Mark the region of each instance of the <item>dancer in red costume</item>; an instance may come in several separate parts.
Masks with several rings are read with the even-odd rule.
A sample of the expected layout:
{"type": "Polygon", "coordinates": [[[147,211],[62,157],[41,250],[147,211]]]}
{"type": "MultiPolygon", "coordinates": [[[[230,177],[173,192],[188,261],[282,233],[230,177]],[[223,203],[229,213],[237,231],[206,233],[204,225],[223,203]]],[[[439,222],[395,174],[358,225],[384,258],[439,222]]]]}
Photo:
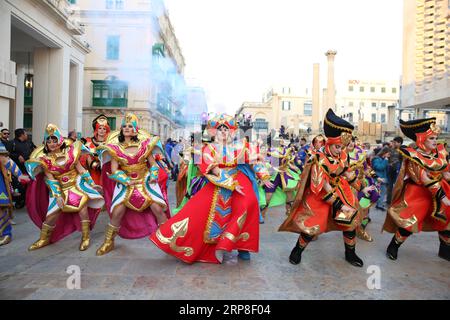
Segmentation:
{"type": "Polygon", "coordinates": [[[267,183],[270,177],[264,166],[259,163],[251,164],[246,160],[259,158],[248,154],[245,142],[239,143],[232,143],[232,137],[236,129],[236,122],[233,117],[222,115],[208,121],[208,131],[211,136],[215,136],[215,143],[205,143],[202,150],[202,161],[199,165],[199,170],[209,182],[193,196],[177,214],[162,225],[150,238],[159,248],[187,263],[199,262],[218,263],[223,262],[223,253],[238,249],[240,258],[246,260],[250,259],[250,252],[258,252],[259,244],[259,209],[256,177],[267,183]]]}
{"type": "Polygon", "coordinates": [[[300,236],[288,259],[293,264],[299,264],[304,250],[314,237],[322,233],[337,230],[343,231],[345,249],[345,259],[354,266],[363,267],[363,261],[356,255],[355,248],[356,243],[355,230],[358,224],[357,199],[350,186],[360,191],[361,186],[357,180],[354,173],[348,172],[349,162],[345,148],[351,140],[354,127],[346,121],[336,116],[330,108],[326,115],[324,123],[324,130],[327,140],[324,148],[314,152],[306,164],[302,173],[293,208],[290,214],[280,227],[279,231],[299,232],[300,236]]]}
{"type": "Polygon", "coordinates": [[[114,239],[117,234],[126,239],[136,239],[146,237],[155,231],[158,225],[166,221],[170,214],[168,210],[168,203],[158,183],[159,178],[165,179],[160,174],[160,168],[157,163],[161,158],[162,147],[157,136],[152,136],[139,128],[137,116],[129,112],[123,120],[121,129],[110,134],[106,143],[97,148],[102,167],[102,175],[106,206],[111,218],[106,230],[104,242],[97,251],[97,255],[104,255],[114,249],[114,239]]]}
{"type": "Polygon", "coordinates": [[[436,117],[405,122],[400,119],[400,128],[405,135],[415,141],[416,147],[401,147],[399,151],[404,159],[393,191],[392,203],[388,210],[383,229],[388,232],[395,233],[387,249],[387,256],[393,260],[397,259],[399,246],[413,233],[418,233],[422,231],[438,231],[440,243],[438,256],[450,262],[450,178],[449,165],[445,145],[437,142],[437,138],[440,130],[436,125],[436,117]]]}
{"type": "Polygon", "coordinates": [[[88,169],[94,181],[97,185],[102,185],[101,180],[101,165],[96,152],[98,146],[103,144],[107,139],[110,132],[110,128],[107,121],[107,117],[105,115],[101,114],[92,121],[92,125],[94,132],[93,137],[86,138],[85,146],[91,151],[92,155],[83,155],[81,158],[81,162],[84,167],[88,169]]]}
{"type": "Polygon", "coordinates": [[[90,231],[94,226],[99,213],[104,204],[104,200],[101,194],[101,187],[95,184],[89,173],[81,164],[79,160],[82,154],[90,154],[90,152],[79,140],[67,146],[59,128],[50,123],[46,128],[43,145],[34,150],[26,164],[27,171],[33,180],[27,188],[27,210],[32,220],[41,230],[40,239],[29,247],[30,251],[44,247],[61,239],[77,230],[82,230],[82,238],[79,248],[80,252],[86,250],[90,244],[90,231]]]}

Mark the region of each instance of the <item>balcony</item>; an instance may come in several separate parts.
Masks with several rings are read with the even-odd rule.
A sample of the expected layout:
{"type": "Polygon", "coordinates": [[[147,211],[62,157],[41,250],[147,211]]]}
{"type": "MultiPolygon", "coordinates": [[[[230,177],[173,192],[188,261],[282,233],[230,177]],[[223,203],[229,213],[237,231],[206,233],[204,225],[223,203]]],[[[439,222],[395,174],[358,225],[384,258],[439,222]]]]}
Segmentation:
{"type": "Polygon", "coordinates": [[[127,107],[128,103],[127,94],[128,96],[128,83],[123,81],[115,80],[92,80],[93,86],[93,90],[92,107],[112,107],[123,108],[127,107]]]}
{"type": "Polygon", "coordinates": [[[253,123],[253,128],[256,130],[268,130],[268,122],[263,119],[256,119],[253,123]]]}

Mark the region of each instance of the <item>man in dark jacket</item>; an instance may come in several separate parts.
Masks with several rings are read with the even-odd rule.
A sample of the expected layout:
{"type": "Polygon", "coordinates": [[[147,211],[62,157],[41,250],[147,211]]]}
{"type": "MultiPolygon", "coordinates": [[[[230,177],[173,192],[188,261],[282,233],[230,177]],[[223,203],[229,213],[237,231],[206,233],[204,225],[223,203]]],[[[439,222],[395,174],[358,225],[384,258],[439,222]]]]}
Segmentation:
{"type": "MultiPolygon", "coordinates": [[[[15,129],[15,138],[10,143],[10,157],[19,167],[22,173],[26,174],[25,162],[29,159],[32,152],[36,147],[31,140],[28,139],[28,135],[24,129],[15,129]]],[[[25,204],[25,197],[26,189],[18,180],[13,177],[12,182],[15,191],[21,194],[15,198],[15,205],[17,209],[22,208],[25,204]]]]}
{"type": "Polygon", "coordinates": [[[5,128],[1,130],[0,140],[3,144],[8,152],[11,152],[11,141],[9,141],[10,137],[10,133],[9,129],[5,128]]]}
{"type": "Polygon", "coordinates": [[[24,129],[15,129],[15,138],[11,142],[11,159],[19,166],[20,170],[24,173],[26,172],[25,163],[29,159],[32,152],[36,147],[32,142],[28,140],[28,135],[24,129]]]}

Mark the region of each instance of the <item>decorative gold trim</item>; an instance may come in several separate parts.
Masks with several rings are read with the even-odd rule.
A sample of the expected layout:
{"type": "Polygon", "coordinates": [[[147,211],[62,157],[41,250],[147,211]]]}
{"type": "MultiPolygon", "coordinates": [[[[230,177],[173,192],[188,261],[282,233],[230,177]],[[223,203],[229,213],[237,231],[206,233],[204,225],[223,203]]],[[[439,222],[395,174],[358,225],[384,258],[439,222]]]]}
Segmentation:
{"type": "Polygon", "coordinates": [[[416,124],[400,124],[401,127],[408,128],[414,128],[422,126],[425,124],[430,123],[436,123],[436,120],[434,119],[430,119],[432,120],[425,120],[416,124]]]}
{"type": "Polygon", "coordinates": [[[177,246],[176,242],[178,238],[183,237],[187,234],[189,222],[189,218],[185,218],[185,219],[175,223],[171,224],[172,235],[169,237],[164,237],[159,228],[156,233],[156,236],[161,243],[168,245],[174,251],[178,253],[184,252],[184,256],[188,257],[192,255],[194,251],[192,247],[182,246],[177,246]]]}
{"type": "Polygon", "coordinates": [[[351,134],[353,131],[352,129],[344,127],[339,126],[335,124],[334,124],[331,122],[326,118],[324,119],[325,123],[326,123],[331,127],[348,132],[351,134]]]}
{"type": "Polygon", "coordinates": [[[209,214],[205,228],[204,234],[203,239],[204,237],[204,242],[208,244],[213,244],[216,242],[209,239],[209,235],[211,226],[215,215],[215,209],[217,202],[218,195],[220,188],[216,186],[214,189],[210,208],[209,213],[209,214]]]}

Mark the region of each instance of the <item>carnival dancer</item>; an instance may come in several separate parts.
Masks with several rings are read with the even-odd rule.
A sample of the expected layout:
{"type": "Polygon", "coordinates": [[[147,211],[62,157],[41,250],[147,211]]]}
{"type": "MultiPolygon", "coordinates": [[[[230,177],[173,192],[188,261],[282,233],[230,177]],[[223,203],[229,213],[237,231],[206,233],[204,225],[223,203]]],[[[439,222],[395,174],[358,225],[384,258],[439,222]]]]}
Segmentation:
{"type": "Polygon", "coordinates": [[[101,178],[101,165],[96,152],[97,147],[105,142],[110,132],[110,127],[108,123],[106,115],[101,114],[95,118],[92,122],[93,133],[94,131],[93,137],[89,137],[85,139],[86,141],[85,146],[91,151],[91,155],[86,154],[81,157],[81,162],[84,167],[88,169],[94,181],[97,185],[102,185],[101,178]]]}
{"type": "MultiPolygon", "coordinates": [[[[198,165],[201,161],[202,155],[202,151],[203,147],[206,143],[211,142],[209,138],[205,128],[205,132],[202,136],[202,143],[198,144],[194,143],[194,134],[191,138],[192,146],[187,149],[191,154],[184,154],[185,162],[188,162],[185,174],[185,192],[181,202],[176,208],[172,210],[172,214],[177,214],[184,206],[189,200],[192,197],[206,185],[208,181],[201,172],[198,167],[198,165]]],[[[179,184],[177,183],[176,188],[183,188],[179,184]]],[[[177,190],[177,200],[179,195],[177,190]]]]}
{"type": "Polygon", "coordinates": [[[30,218],[41,230],[40,239],[29,247],[30,251],[44,247],[61,239],[77,230],[83,232],[79,250],[84,251],[90,246],[90,232],[93,228],[100,210],[103,206],[102,188],[95,183],[89,173],[81,164],[79,160],[82,153],[90,154],[89,150],[79,141],[67,145],[59,128],[55,125],[50,124],[45,128],[44,143],[32,153],[26,164],[27,171],[33,180],[27,188],[27,208],[30,218]]]}
{"type": "Polygon", "coordinates": [[[237,128],[236,121],[232,116],[220,115],[208,121],[207,128],[209,134],[215,138],[214,143],[205,143],[202,149],[202,162],[198,165],[200,171],[208,181],[184,206],[179,212],[160,227],[150,238],[160,249],[187,263],[201,262],[218,263],[223,262],[223,253],[235,250],[239,251],[238,257],[245,260],[250,259],[250,252],[257,252],[259,245],[259,210],[257,184],[256,177],[268,183],[270,176],[260,163],[251,164],[245,161],[246,157],[245,143],[233,142],[233,136],[237,128]]]}
{"type": "Polygon", "coordinates": [[[310,145],[307,144],[306,138],[302,137],[300,140],[300,145],[297,154],[298,161],[300,165],[297,166],[302,169],[307,160],[308,152],[309,154],[310,145]]]}
{"type": "Polygon", "coordinates": [[[358,211],[360,215],[360,223],[356,230],[357,237],[368,242],[372,242],[374,238],[365,230],[369,221],[369,211],[371,206],[375,205],[380,195],[380,190],[377,186],[377,176],[368,163],[366,154],[357,144],[356,137],[352,137],[351,141],[347,147],[347,151],[349,159],[349,171],[355,172],[354,173],[364,189],[361,191],[356,190],[359,206],[358,211]]]}
{"type": "Polygon", "coordinates": [[[179,207],[183,201],[184,198],[187,192],[188,186],[188,180],[190,180],[188,176],[189,170],[191,164],[191,160],[193,160],[193,155],[194,147],[193,149],[194,139],[193,133],[190,138],[190,145],[184,148],[180,155],[179,172],[178,174],[175,188],[176,192],[177,207],[179,207]]]}
{"type": "Polygon", "coordinates": [[[355,253],[356,237],[355,230],[358,224],[357,200],[350,186],[354,186],[358,191],[360,187],[354,173],[347,172],[348,164],[348,156],[344,149],[351,140],[354,127],[350,123],[335,115],[333,111],[329,108],[324,121],[324,130],[327,140],[324,148],[314,153],[306,164],[301,177],[294,204],[290,214],[280,227],[278,231],[287,231],[301,234],[288,259],[293,264],[300,264],[302,253],[313,237],[319,234],[335,230],[343,231],[345,250],[345,259],[354,266],[363,267],[363,262],[355,253]]]}
{"type": "MultiPolygon", "coordinates": [[[[266,212],[269,207],[279,203],[279,200],[275,200],[275,202],[271,204],[271,199],[278,189],[285,194],[286,215],[289,215],[292,205],[294,197],[294,193],[300,178],[300,169],[295,164],[295,153],[292,147],[288,146],[289,142],[290,141],[282,139],[274,140],[280,142],[280,146],[274,148],[268,152],[269,157],[276,162],[271,161],[274,172],[271,179],[271,185],[264,185],[265,197],[265,205],[262,209],[262,215],[265,217],[266,212]]],[[[279,196],[276,198],[285,198],[279,196]]]]}
{"type": "Polygon", "coordinates": [[[105,143],[96,149],[102,164],[102,176],[106,206],[111,219],[106,229],[104,243],[97,249],[97,255],[104,255],[114,249],[114,239],[117,234],[121,237],[127,239],[136,239],[146,237],[155,231],[158,225],[166,221],[170,214],[167,199],[164,195],[158,182],[160,175],[160,168],[156,162],[162,162],[163,149],[158,136],[152,136],[139,127],[137,116],[129,112],[123,120],[121,129],[111,133],[105,143]]]}
{"type": "Polygon", "coordinates": [[[12,197],[13,193],[11,179],[12,175],[16,176],[21,183],[27,183],[29,180],[25,174],[23,174],[16,163],[9,158],[9,153],[2,142],[0,142],[0,246],[10,243],[12,239],[12,213],[14,205],[12,197]]]}
{"type": "Polygon", "coordinates": [[[405,135],[416,142],[414,147],[401,147],[399,151],[403,157],[401,168],[394,187],[392,202],[390,206],[382,229],[394,235],[387,249],[387,256],[393,260],[397,259],[399,248],[412,233],[418,233],[422,231],[438,231],[440,243],[438,255],[445,260],[450,261],[450,177],[450,173],[448,169],[448,154],[443,143],[437,143],[437,138],[440,132],[439,128],[436,124],[436,118],[432,118],[404,121],[400,120],[400,128],[405,135]]]}

